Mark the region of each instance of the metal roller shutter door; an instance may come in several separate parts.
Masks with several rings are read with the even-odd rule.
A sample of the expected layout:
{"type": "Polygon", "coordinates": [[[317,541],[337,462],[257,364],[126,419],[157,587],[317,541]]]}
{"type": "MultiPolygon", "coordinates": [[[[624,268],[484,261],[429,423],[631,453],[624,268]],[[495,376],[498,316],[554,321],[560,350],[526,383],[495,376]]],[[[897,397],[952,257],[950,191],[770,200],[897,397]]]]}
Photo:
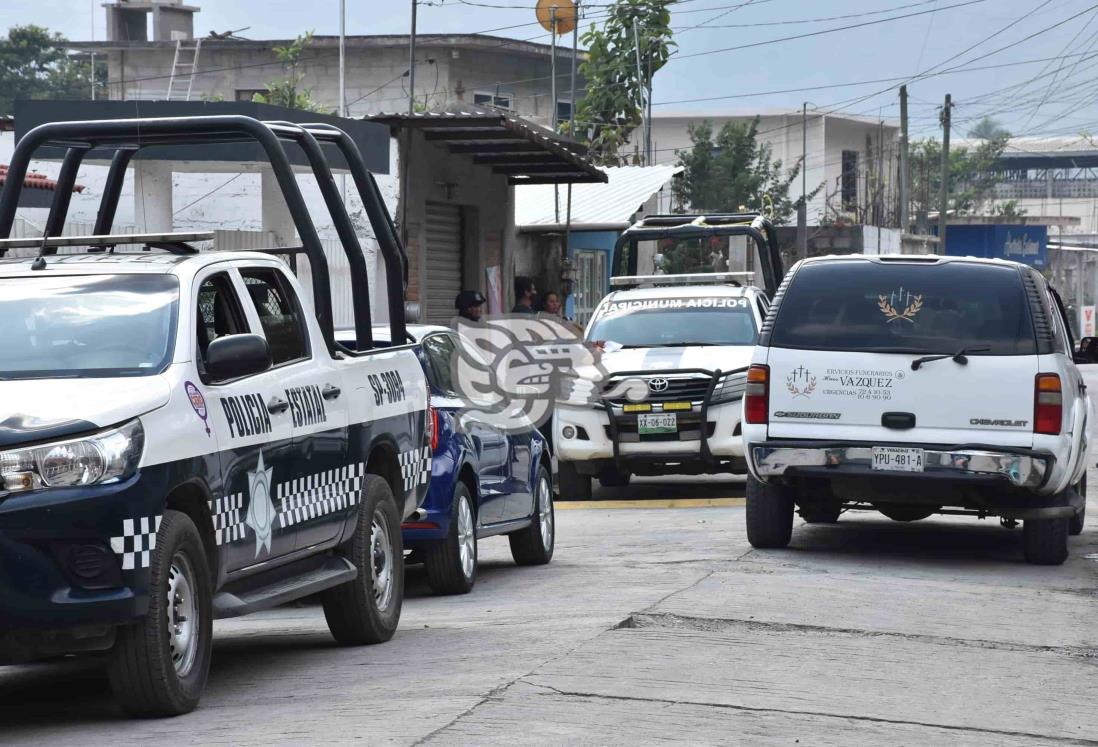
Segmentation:
{"type": "Polygon", "coordinates": [[[462,227],[461,210],[459,206],[429,202],[426,206],[426,294],[425,321],[429,323],[446,324],[456,313],[454,302],[462,287],[462,227]]]}

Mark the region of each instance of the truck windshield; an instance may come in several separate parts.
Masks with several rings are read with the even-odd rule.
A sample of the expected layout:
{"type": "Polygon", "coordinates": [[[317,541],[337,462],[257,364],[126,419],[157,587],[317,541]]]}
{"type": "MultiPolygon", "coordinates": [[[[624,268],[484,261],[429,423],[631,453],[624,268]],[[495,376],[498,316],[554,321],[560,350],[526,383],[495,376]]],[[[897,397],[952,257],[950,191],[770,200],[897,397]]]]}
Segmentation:
{"type": "Polygon", "coordinates": [[[612,303],[596,318],[587,335],[588,340],[618,343],[624,347],[680,347],[700,345],[729,346],[754,344],[757,332],[754,319],[746,299],[731,298],[693,299],[660,299],[656,301],[637,301],[634,308],[629,301],[612,303]],[[645,304],[662,304],[653,308],[645,304]]]}
{"type": "Polygon", "coordinates": [[[976,263],[948,262],[939,264],[881,263],[860,260],[809,264],[800,269],[787,290],[775,320],[771,346],[815,350],[952,354],[966,348],[973,355],[1007,355],[1036,354],[1035,334],[1020,274],[1015,268],[976,263]]]}
{"type": "Polygon", "coordinates": [[[161,372],[170,362],[177,316],[178,283],[173,275],[112,275],[45,277],[17,277],[0,279],[0,326],[3,330],[3,352],[0,358],[0,379],[148,376],[161,372]]]}

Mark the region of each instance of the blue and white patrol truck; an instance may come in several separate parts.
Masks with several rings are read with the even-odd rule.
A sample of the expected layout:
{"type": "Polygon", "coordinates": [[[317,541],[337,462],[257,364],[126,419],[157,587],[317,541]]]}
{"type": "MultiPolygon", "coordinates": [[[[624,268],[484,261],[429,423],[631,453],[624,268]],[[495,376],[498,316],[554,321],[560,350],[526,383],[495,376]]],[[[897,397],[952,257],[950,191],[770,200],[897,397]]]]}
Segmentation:
{"type": "MultiPolygon", "coordinates": [[[[5,330],[0,369],[0,665],[74,653],[105,653],[113,694],[134,715],[174,715],[194,709],[205,685],[211,655],[213,619],[241,615],[319,593],[330,630],[341,644],[385,642],[397,628],[403,597],[402,521],[414,514],[425,497],[430,473],[428,389],[413,346],[372,347],[364,260],[319,143],[342,150],[365,202],[389,268],[393,339],[403,339],[403,252],[372,180],[348,137],[331,127],[263,123],[242,116],[53,123],[33,130],[18,144],[0,203],[0,236],[8,236],[28,160],[42,146],[61,143],[117,149],[94,236],[48,238],[64,221],[65,204],[54,202],[44,240],[0,240],[0,324],[5,330]],[[197,251],[194,246],[212,234],[109,235],[128,156],[144,146],[257,141],[271,162],[303,244],[294,253],[310,263],[312,302],[285,261],[269,253],[197,251]],[[327,263],[282,146],[289,140],[308,154],[355,275],[357,351],[334,343],[327,263]]],[[[61,177],[75,170],[72,145],[61,177]]]]}

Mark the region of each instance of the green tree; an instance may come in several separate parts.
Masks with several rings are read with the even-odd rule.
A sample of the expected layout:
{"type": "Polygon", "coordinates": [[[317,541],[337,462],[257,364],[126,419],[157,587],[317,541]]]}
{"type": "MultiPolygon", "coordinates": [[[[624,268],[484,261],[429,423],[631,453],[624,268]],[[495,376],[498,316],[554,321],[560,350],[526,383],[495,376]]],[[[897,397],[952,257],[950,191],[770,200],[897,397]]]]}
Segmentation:
{"type": "Polygon", "coordinates": [[[300,61],[303,53],[312,40],[314,32],[310,31],[303,35],[296,37],[290,45],[272,48],[282,65],[287,76],[279,81],[273,81],[266,84],[267,93],[263,94],[256,94],[252,97],[255,102],[281,106],[288,108],[316,112],[333,113],[330,109],[326,108],[312,100],[312,90],[303,86],[304,74],[299,71],[300,61]]]}
{"type": "MultiPolygon", "coordinates": [[[[784,171],[782,161],[773,159],[771,145],[758,142],[757,133],[759,121],[757,117],[749,122],[729,122],[724,124],[714,138],[713,125],[707,121],[689,129],[692,147],[678,153],[680,165],[684,167],[683,175],[673,184],[673,193],[680,210],[691,209],[696,212],[728,212],[738,210],[741,206],[770,213],[774,224],[787,223],[801,202],[801,198],[791,199],[789,193],[793,182],[799,177],[802,164],[800,160],[790,169],[784,171]]],[[[823,185],[818,185],[806,196],[810,200],[818,194],[823,185]]]]}
{"type": "Polygon", "coordinates": [[[672,39],[670,6],[676,0],[615,0],[600,28],[593,24],[581,37],[589,55],[579,68],[585,78],[585,91],[576,106],[576,131],[573,135],[589,147],[591,156],[596,162],[605,165],[618,165],[628,160],[628,155],[622,152],[631,133],[641,124],[646,90],[650,88],[651,79],[665,64],[676,45],[672,39]],[[637,64],[637,49],[640,53],[640,71],[637,64]]]}
{"type": "MultiPolygon", "coordinates": [[[[91,94],[92,70],[89,57],[70,55],[64,46],[65,37],[36,25],[12,26],[6,36],[0,39],[0,114],[13,114],[14,102],[21,99],[88,99],[91,94]]],[[[106,65],[96,65],[95,74],[98,97],[106,97],[106,65]]]]}
{"type": "MultiPolygon", "coordinates": [[[[1006,145],[1007,136],[1000,136],[984,140],[973,148],[951,148],[949,159],[950,184],[947,209],[958,215],[980,213],[992,208],[994,199],[994,188],[1000,179],[996,167],[1006,145]]],[[[910,151],[913,214],[936,212],[939,208],[939,197],[941,186],[941,143],[932,137],[912,144],[910,151]]]]}

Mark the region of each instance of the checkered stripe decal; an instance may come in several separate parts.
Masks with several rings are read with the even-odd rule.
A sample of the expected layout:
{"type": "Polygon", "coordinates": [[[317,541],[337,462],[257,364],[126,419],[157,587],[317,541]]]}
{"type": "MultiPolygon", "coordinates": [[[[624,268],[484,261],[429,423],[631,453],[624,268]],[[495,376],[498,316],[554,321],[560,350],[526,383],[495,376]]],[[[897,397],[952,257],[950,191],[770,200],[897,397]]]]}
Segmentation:
{"type": "Polygon", "coordinates": [[[283,528],[345,509],[358,503],[365,472],[365,463],[358,463],[335,470],[326,471],[295,480],[278,484],[276,488],[276,496],[279,507],[279,523],[283,528]]]}
{"type": "Polygon", "coordinates": [[[215,535],[215,541],[218,546],[243,539],[245,532],[243,513],[243,492],[223,497],[209,502],[215,535]]]}
{"type": "Polygon", "coordinates": [[[156,545],[156,537],[161,521],[162,515],[123,520],[122,536],[111,537],[110,543],[113,551],[122,559],[122,570],[133,570],[137,568],[148,568],[150,564],[150,556],[156,545]]]}
{"type": "Polygon", "coordinates": [[[429,482],[432,464],[430,447],[423,448],[401,453],[399,459],[405,492],[410,491],[420,484],[425,484],[429,482]]]}

